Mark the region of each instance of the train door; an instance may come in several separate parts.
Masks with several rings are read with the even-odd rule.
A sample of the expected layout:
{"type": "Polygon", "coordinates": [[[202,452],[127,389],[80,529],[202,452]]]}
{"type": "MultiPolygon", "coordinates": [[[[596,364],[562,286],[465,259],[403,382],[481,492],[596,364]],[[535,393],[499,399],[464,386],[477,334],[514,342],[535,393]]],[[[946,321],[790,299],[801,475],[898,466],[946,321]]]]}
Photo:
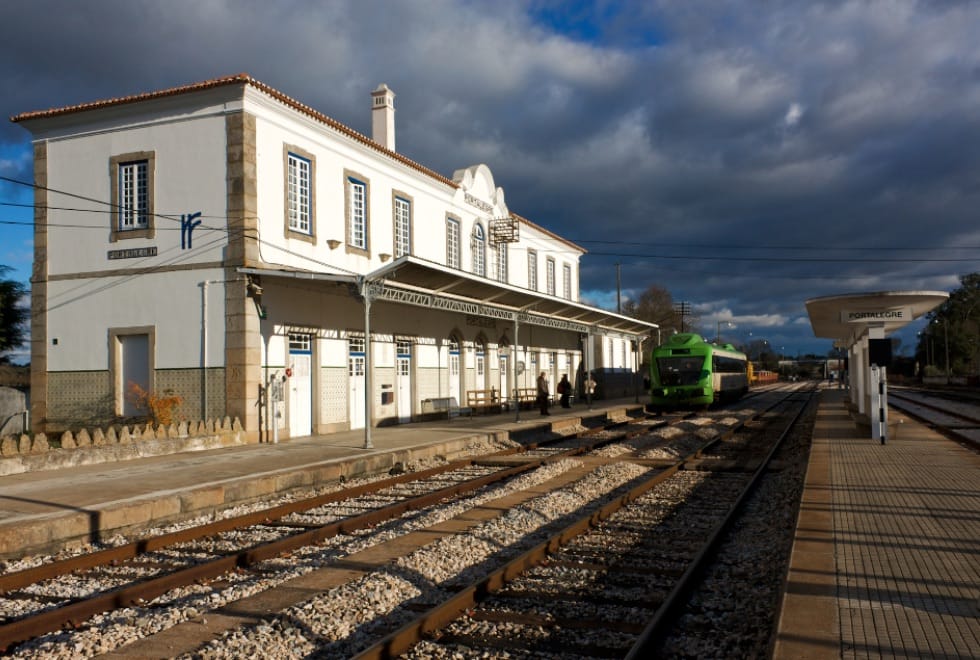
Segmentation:
{"type": "Polygon", "coordinates": [[[399,422],[407,422],[411,420],[412,409],[411,390],[411,342],[407,340],[396,340],[396,378],[397,406],[399,422]]]}
{"type": "Polygon", "coordinates": [[[306,436],[312,434],[312,335],[306,334],[289,333],[288,337],[289,345],[289,366],[291,373],[288,379],[289,395],[288,409],[290,437],[306,436]]]}
{"type": "Polygon", "coordinates": [[[348,339],[349,357],[349,370],[348,374],[349,382],[349,421],[351,429],[359,429],[365,427],[365,395],[364,391],[366,386],[365,371],[366,356],[365,349],[365,341],[363,337],[352,337],[348,339]]]}

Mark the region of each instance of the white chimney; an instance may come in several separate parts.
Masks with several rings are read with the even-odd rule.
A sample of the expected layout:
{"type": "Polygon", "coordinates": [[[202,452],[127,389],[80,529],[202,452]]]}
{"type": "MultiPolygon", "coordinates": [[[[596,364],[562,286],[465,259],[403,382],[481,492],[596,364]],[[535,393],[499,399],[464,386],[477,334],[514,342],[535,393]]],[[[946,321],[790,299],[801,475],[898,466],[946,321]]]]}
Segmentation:
{"type": "Polygon", "coordinates": [[[395,132],[394,115],[395,111],[393,102],[395,94],[383,82],[376,90],[371,93],[372,99],[372,139],[382,146],[395,152],[395,132]]]}

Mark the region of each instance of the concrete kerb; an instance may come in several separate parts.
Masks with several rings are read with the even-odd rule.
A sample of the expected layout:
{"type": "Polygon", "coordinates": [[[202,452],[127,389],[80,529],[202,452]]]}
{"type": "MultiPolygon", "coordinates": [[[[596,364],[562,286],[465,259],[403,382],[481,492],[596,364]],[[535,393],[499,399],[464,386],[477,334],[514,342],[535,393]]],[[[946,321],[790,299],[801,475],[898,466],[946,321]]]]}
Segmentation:
{"type": "Polygon", "coordinates": [[[102,540],[116,533],[135,533],[156,526],[180,522],[242,504],[248,504],[297,491],[390,471],[400,463],[438,456],[451,460],[458,457],[472,441],[479,439],[529,441],[531,437],[554,434],[555,430],[578,424],[590,428],[644,414],[642,405],[627,405],[614,408],[583,412],[582,416],[533,419],[520,423],[496,421],[493,427],[478,429],[464,429],[454,424],[453,431],[467,433],[444,441],[423,443],[361,455],[329,459],[320,462],[259,474],[237,477],[218,482],[203,482],[192,488],[179,491],[147,493],[136,498],[104,502],[87,509],[74,508],[52,513],[9,518],[0,523],[0,558],[12,558],[31,553],[51,552],[102,540]]]}
{"type": "Polygon", "coordinates": [[[13,558],[32,553],[50,552],[100,541],[114,534],[135,533],[155,526],[171,524],[239,505],[243,505],[277,497],[297,491],[391,471],[398,464],[438,456],[451,460],[459,456],[473,439],[506,437],[506,432],[494,431],[455,438],[444,442],[422,444],[359,456],[329,459],[318,463],[229,479],[221,482],[202,483],[193,488],[179,491],[147,493],[136,498],[106,502],[89,509],[79,509],[8,519],[0,523],[0,558],[13,558]]]}

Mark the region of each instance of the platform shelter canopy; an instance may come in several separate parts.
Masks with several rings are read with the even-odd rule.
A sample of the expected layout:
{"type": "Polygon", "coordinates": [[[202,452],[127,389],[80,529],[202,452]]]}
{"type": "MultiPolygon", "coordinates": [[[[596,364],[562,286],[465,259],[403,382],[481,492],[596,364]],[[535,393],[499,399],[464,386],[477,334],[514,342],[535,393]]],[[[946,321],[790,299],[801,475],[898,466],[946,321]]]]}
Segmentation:
{"type": "Polygon", "coordinates": [[[630,336],[643,336],[658,328],[658,325],[566,299],[496,281],[407,255],[363,276],[340,274],[327,274],[293,270],[248,268],[238,269],[243,273],[349,283],[356,286],[367,284],[373,298],[464,313],[479,314],[573,331],[630,336]]]}
{"type": "Polygon", "coordinates": [[[869,326],[882,327],[886,336],[896,331],[944,303],[950,295],[946,292],[928,291],[887,291],[881,292],[846,294],[814,298],[805,302],[815,337],[834,339],[835,344],[842,348],[848,348],[861,339],[869,326]]]}

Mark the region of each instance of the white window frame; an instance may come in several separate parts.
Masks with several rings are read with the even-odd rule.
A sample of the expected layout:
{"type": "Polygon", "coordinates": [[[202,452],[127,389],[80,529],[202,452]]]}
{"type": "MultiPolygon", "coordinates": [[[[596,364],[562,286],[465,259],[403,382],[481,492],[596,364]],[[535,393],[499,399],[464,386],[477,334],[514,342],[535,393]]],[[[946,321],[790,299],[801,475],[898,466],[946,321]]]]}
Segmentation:
{"type": "Polygon", "coordinates": [[[118,204],[119,208],[119,231],[139,230],[149,228],[149,165],[148,160],[144,159],[119,164],[118,174],[119,178],[118,186],[119,194],[118,204]]]}
{"type": "Polygon", "coordinates": [[[313,167],[312,160],[290,151],[287,154],[287,179],[286,183],[287,195],[286,201],[287,213],[287,226],[290,231],[313,236],[312,201],[313,197],[312,180],[313,167]]]}
{"type": "Polygon", "coordinates": [[[348,227],[348,246],[360,250],[367,250],[367,183],[349,175],[347,181],[349,206],[348,227]]]}
{"type": "Polygon", "coordinates": [[[458,219],[451,217],[447,217],[446,225],[447,233],[447,241],[446,245],[447,251],[447,266],[451,268],[461,269],[460,258],[461,251],[460,238],[461,224],[458,219]]]}
{"type": "Polygon", "coordinates": [[[547,294],[554,296],[556,292],[556,266],[554,258],[548,258],[546,264],[546,278],[547,294]]]}
{"type": "Polygon", "coordinates": [[[571,275],[571,266],[568,264],[563,264],[563,294],[566,299],[571,300],[572,298],[571,284],[572,280],[571,275]]]}
{"type": "Polygon", "coordinates": [[[508,243],[498,243],[496,247],[497,261],[497,280],[503,283],[507,283],[509,275],[508,254],[508,243]]]}
{"type": "Polygon", "coordinates": [[[471,256],[473,269],[472,270],[475,275],[486,277],[487,272],[486,265],[486,235],[481,223],[476,222],[471,233],[471,256]]]}
{"type": "Polygon", "coordinates": [[[538,255],[536,250],[528,249],[528,288],[534,291],[538,291],[538,255]]]}
{"type": "Polygon", "coordinates": [[[110,182],[112,205],[110,233],[110,241],[133,238],[154,238],[154,185],[155,151],[120,154],[110,158],[110,182]]]}
{"type": "Polygon", "coordinates": [[[394,259],[411,254],[411,239],[412,207],[411,200],[401,196],[396,195],[394,198],[393,210],[394,214],[394,259]]]}

